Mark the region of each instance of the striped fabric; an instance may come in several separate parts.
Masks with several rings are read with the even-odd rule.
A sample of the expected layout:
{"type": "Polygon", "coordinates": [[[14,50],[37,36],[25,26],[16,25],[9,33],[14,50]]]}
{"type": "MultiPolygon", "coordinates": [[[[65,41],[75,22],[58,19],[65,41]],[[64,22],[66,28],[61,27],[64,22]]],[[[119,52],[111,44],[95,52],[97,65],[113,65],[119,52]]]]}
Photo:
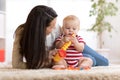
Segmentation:
{"type": "MultiPolygon", "coordinates": [[[[82,53],[83,52],[79,52],[75,49],[73,44],[71,44],[71,47],[70,45],[66,51],[66,55],[65,59],[68,65],[68,66],[72,66],[77,67],[78,65],[78,61],[81,59],[79,58],[83,56],[82,53]]],[[[76,37],[79,43],[82,43],[80,42],[85,43],[82,37],[77,35],[76,36],[76,37]]],[[[55,42],[60,41],[63,36],[64,35],[62,35],[58,37],[55,42]]]]}

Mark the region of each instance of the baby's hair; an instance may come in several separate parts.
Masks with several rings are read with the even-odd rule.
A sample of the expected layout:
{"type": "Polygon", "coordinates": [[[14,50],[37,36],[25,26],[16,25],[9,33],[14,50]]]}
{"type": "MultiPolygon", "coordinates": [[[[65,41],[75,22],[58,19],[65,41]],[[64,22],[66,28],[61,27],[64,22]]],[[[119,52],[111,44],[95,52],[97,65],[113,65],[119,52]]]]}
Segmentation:
{"type": "Polygon", "coordinates": [[[69,15],[65,17],[63,21],[66,20],[78,20],[79,22],[79,18],[77,16],[73,15],[69,15]]]}
{"type": "Polygon", "coordinates": [[[67,21],[77,21],[78,25],[80,25],[80,21],[78,17],[74,15],[70,15],[66,16],[63,20],[63,24],[64,23],[67,21]]]}

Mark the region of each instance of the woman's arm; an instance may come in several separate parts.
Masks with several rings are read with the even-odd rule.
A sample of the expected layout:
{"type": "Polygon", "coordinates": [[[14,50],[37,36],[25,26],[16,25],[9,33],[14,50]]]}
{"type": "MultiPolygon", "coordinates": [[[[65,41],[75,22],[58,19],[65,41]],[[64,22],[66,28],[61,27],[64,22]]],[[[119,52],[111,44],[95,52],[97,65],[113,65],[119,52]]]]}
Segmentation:
{"type": "Polygon", "coordinates": [[[27,68],[26,65],[25,61],[24,63],[23,61],[23,57],[21,53],[20,55],[20,43],[21,33],[22,29],[18,30],[17,29],[15,36],[15,40],[13,44],[12,58],[12,64],[13,68],[18,68],[23,69],[27,68]]]}

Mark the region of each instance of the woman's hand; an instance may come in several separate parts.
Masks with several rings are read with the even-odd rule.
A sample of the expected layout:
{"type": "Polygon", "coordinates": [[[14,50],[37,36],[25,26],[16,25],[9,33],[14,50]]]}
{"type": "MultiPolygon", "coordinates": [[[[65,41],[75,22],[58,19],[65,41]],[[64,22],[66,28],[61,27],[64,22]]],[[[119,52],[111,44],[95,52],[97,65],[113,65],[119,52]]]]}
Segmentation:
{"type": "Polygon", "coordinates": [[[49,53],[49,57],[52,59],[58,51],[58,49],[52,49],[54,50],[50,50],[49,53]]]}

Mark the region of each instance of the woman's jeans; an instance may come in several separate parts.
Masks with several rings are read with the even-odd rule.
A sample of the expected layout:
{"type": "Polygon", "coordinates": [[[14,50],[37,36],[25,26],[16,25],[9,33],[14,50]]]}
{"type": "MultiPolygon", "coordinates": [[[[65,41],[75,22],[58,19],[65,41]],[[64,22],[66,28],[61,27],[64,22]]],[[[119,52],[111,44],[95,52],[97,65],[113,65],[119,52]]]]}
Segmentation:
{"type": "Polygon", "coordinates": [[[92,59],[93,61],[93,66],[108,66],[109,64],[109,63],[108,59],[98,53],[94,50],[89,47],[89,46],[85,44],[83,52],[83,56],[86,57],[88,57],[92,59]]]}

